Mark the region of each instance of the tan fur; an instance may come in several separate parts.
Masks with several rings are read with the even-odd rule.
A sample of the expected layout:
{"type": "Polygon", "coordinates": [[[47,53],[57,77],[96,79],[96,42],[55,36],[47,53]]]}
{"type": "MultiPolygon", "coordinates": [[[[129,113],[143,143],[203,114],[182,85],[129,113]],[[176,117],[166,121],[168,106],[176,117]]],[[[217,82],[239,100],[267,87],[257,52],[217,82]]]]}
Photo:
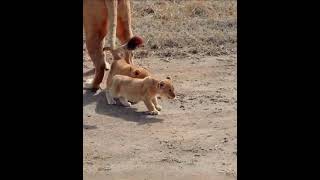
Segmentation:
{"type": "Polygon", "coordinates": [[[111,50],[110,48],[104,48],[104,50],[107,50],[111,52],[114,58],[110,71],[107,78],[106,89],[108,90],[111,85],[112,79],[115,75],[123,75],[128,76],[134,78],[139,78],[141,79],[151,75],[151,73],[146,69],[145,68],[130,64],[128,64],[126,60],[123,58],[121,56],[118,51],[119,48],[115,50],[111,50]]]}
{"type": "Polygon", "coordinates": [[[134,102],[138,102],[143,101],[148,109],[148,113],[152,115],[158,115],[161,108],[157,101],[157,96],[163,96],[171,99],[175,98],[174,88],[171,81],[171,77],[164,80],[158,80],[150,76],[146,77],[143,79],[139,79],[121,75],[115,75],[112,79],[110,90],[110,98],[111,96],[110,102],[114,101],[113,98],[119,98],[122,103],[126,106],[132,106],[128,101],[134,102]]]}
{"type": "MultiPolygon", "coordinates": [[[[83,0],[83,8],[84,28],[86,40],[86,44],[89,55],[93,62],[95,67],[95,74],[94,79],[89,81],[85,86],[88,88],[98,88],[104,76],[105,69],[109,69],[109,63],[105,63],[105,55],[103,52],[104,40],[108,33],[110,38],[108,42],[109,46],[113,49],[115,49],[116,36],[119,39],[121,44],[123,44],[129,40],[133,36],[132,32],[131,23],[131,13],[130,4],[129,0],[83,0]]],[[[128,51],[125,55],[125,60],[132,63],[132,52],[128,51]]]]}

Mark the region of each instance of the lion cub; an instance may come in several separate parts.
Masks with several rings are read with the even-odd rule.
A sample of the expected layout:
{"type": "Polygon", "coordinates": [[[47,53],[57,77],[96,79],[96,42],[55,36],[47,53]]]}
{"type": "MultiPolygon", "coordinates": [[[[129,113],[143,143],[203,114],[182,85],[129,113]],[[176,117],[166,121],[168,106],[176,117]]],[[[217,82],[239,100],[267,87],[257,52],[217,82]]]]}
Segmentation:
{"type": "Polygon", "coordinates": [[[130,64],[128,64],[126,60],[117,54],[116,53],[117,50],[111,50],[110,48],[106,47],[102,50],[106,50],[110,51],[113,55],[114,58],[111,67],[110,71],[107,78],[107,86],[105,87],[109,88],[110,87],[113,76],[118,75],[124,75],[129,76],[135,78],[144,78],[148,76],[150,76],[150,72],[146,69],[145,68],[130,64]]]}
{"type": "MultiPolygon", "coordinates": [[[[146,69],[142,67],[137,66],[132,64],[128,64],[128,62],[122,57],[118,54],[119,52],[119,50],[118,49],[114,50],[109,49],[111,48],[106,47],[102,50],[106,51],[107,50],[111,52],[113,56],[113,63],[111,64],[111,68],[107,78],[106,84],[106,88],[105,90],[107,99],[110,99],[109,93],[109,89],[111,85],[112,81],[112,78],[116,75],[123,75],[128,76],[134,78],[140,78],[140,79],[150,76],[150,72],[146,69]]],[[[109,104],[110,104],[109,100],[108,103],[109,104]]]]}
{"type": "Polygon", "coordinates": [[[164,80],[158,80],[150,76],[146,77],[143,79],[139,79],[121,75],[115,75],[112,79],[110,90],[110,99],[107,99],[110,104],[115,104],[114,98],[119,98],[120,102],[125,106],[131,106],[131,103],[127,101],[136,102],[143,101],[148,109],[148,114],[154,115],[158,115],[161,110],[161,106],[157,103],[157,96],[162,96],[166,97],[170,99],[174,99],[175,95],[174,88],[170,77],[168,77],[164,80]]]}

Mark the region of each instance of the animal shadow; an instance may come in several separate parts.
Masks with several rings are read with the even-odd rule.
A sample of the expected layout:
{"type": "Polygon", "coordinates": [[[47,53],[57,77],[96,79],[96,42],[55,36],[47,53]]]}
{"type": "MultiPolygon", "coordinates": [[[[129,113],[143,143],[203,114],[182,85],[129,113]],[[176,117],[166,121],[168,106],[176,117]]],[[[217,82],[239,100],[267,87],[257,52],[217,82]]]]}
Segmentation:
{"type": "Polygon", "coordinates": [[[85,107],[85,106],[94,102],[98,101],[99,98],[101,98],[101,94],[100,96],[101,92],[103,95],[103,91],[101,89],[95,90],[88,90],[84,89],[85,91],[83,95],[83,107],[85,107]]]}
{"type": "Polygon", "coordinates": [[[147,113],[145,112],[138,112],[134,105],[130,107],[126,107],[119,105],[119,101],[117,101],[117,105],[108,105],[106,101],[105,94],[103,91],[99,93],[95,99],[97,100],[97,105],[95,110],[97,114],[100,114],[118,118],[128,121],[135,122],[139,125],[162,122],[164,120],[157,117],[145,114],[147,113]]]}

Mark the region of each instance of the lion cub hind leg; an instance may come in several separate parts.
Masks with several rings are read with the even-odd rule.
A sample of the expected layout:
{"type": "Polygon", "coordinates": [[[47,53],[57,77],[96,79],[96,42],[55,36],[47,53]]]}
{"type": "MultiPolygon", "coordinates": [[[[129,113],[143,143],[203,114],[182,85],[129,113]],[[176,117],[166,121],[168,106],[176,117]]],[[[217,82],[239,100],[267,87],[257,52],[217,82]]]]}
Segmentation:
{"type": "Polygon", "coordinates": [[[131,105],[130,101],[129,103],[128,100],[126,98],[122,97],[120,97],[119,100],[122,105],[126,107],[130,107],[131,105]]]}
{"type": "Polygon", "coordinates": [[[151,100],[145,100],[144,102],[148,110],[147,114],[152,115],[159,115],[160,113],[155,107],[152,102],[151,100]]]}
{"type": "Polygon", "coordinates": [[[109,91],[108,90],[107,88],[105,91],[105,92],[107,103],[108,104],[116,104],[116,102],[112,96],[111,96],[109,91]]]}

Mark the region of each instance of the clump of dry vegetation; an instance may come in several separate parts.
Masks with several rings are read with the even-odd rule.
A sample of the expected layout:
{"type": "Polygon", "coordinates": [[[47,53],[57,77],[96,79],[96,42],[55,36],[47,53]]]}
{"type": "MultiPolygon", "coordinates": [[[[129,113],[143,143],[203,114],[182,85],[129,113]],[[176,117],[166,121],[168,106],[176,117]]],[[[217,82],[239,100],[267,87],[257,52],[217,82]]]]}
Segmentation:
{"type": "MultiPolygon", "coordinates": [[[[156,56],[157,57],[170,59],[173,58],[199,57],[204,56],[214,56],[232,54],[236,53],[237,43],[237,0],[131,0],[133,33],[143,37],[145,41],[145,47],[138,49],[135,53],[135,58],[144,58],[156,56]]],[[[84,59],[89,59],[89,57],[84,51],[84,59]]],[[[85,51],[85,43],[84,50],[85,51]]]]}
{"type": "Polygon", "coordinates": [[[155,56],[166,58],[183,58],[185,57],[221,55],[236,53],[237,35],[237,0],[154,0],[150,1],[144,0],[132,0],[131,2],[133,21],[132,20],[134,33],[142,36],[145,40],[145,47],[138,50],[135,54],[135,58],[141,58],[155,56]]]}

